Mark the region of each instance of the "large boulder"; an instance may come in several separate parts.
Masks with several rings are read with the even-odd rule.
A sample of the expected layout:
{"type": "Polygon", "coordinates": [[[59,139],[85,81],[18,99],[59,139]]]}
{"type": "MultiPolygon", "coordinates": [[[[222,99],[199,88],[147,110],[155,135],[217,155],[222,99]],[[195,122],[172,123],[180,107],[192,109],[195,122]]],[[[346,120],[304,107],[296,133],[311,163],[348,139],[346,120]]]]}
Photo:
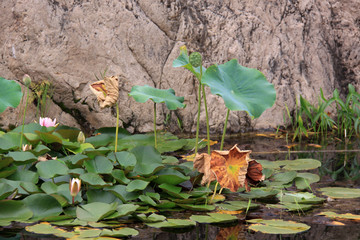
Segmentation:
{"type": "MultiPolygon", "coordinates": [[[[51,0],[45,1],[27,0],[23,1],[0,1],[0,25],[2,32],[0,36],[0,77],[18,80],[27,72],[36,84],[46,79],[52,82],[54,90],[47,115],[70,125],[79,126],[88,133],[97,128],[115,125],[116,111],[110,108],[101,110],[94,95],[89,91],[89,84],[102,76],[106,69],[106,75],[118,75],[120,80],[120,117],[122,125],[131,131],[147,132],[152,129],[153,113],[152,103],[139,104],[128,96],[132,86],[146,84],[160,88],[173,88],[178,96],[184,96],[187,107],[170,113],[165,106],[158,105],[157,126],[175,132],[179,130],[178,121],[185,132],[194,131],[196,123],[198,82],[186,69],[172,67],[172,62],[179,55],[179,46],[186,45],[190,51],[198,51],[203,55],[206,68],[215,63],[221,64],[235,57],[243,66],[260,69],[277,90],[277,102],[258,119],[250,119],[244,112],[231,112],[228,125],[229,131],[236,132],[252,129],[268,129],[283,125],[283,114],[286,106],[293,111],[300,94],[311,102],[316,104],[321,87],[328,98],[336,88],[345,96],[349,82],[360,90],[360,15],[358,0],[317,0],[283,1],[191,0],[176,1],[170,0],[122,0],[118,1],[74,0],[51,0]]],[[[226,111],[222,99],[211,94],[207,88],[207,98],[212,132],[222,132],[226,111]]],[[[2,126],[21,123],[16,111],[8,110],[0,116],[2,126]]],[[[205,130],[205,114],[202,108],[201,117],[202,132],[205,130]]]]}

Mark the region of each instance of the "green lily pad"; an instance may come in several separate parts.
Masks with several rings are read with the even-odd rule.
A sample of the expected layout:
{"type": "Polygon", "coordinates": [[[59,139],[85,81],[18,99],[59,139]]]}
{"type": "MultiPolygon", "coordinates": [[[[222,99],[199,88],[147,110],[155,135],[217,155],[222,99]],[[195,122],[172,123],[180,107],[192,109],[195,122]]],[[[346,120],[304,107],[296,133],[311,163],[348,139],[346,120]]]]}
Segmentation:
{"type": "Polygon", "coordinates": [[[148,181],[138,180],[133,180],[135,181],[131,181],[128,185],[127,184],[126,191],[131,192],[136,191],[143,190],[147,187],[149,183],[148,181]]]}
{"type": "Polygon", "coordinates": [[[120,203],[122,203],[114,194],[108,191],[105,191],[101,189],[90,189],[86,191],[86,192],[88,203],[96,202],[111,203],[120,201],[120,203]]]}
{"type": "Polygon", "coordinates": [[[6,201],[0,201],[0,221],[19,221],[26,220],[30,219],[33,215],[33,213],[22,201],[8,200],[6,201]]]}
{"type": "Polygon", "coordinates": [[[0,154],[0,169],[1,169],[8,166],[14,161],[12,157],[6,156],[0,154]]]}
{"type": "Polygon", "coordinates": [[[0,183],[0,200],[2,200],[8,197],[12,194],[16,192],[17,190],[16,188],[6,183],[0,183]]]}
{"type": "Polygon", "coordinates": [[[113,165],[109,159],[103,156],[97,156],[93,159],[85,160],[84,165],[89,173],[108,174],[110,174],[111,173],[113,169],[113,165]]]}
{"type": "Polygon", "coordinates": [[[259,70],[244,67],[240,65],[236,59],[233,59],[221,65],[212,65],[206,70],[202,77],[201,83],[210,87],[212,93],[221,96],[224,100],[226,106],[229,110],[238,111],[246,111],[252,117],[258,118],[266,109],[271,107],[275,103],[276,93],[273,84],[269,83],[264,75],[259,70]]]}
{"type": "Polygon", "coordinates": [[[140,194],[136,192],[128,192],[126,189],[126,185],[114,185],[116,186],[107,187],[103,189],[111,192],[117,196],[120,199],[124,202],[126,202],[134,200],[138,198],[140,194]]]}
{"type": "Polygon", "coordinates": [[[182,173],[174,169],[170,168],[166,168],[157,172],[156,175],[159,177],[152,181],[158,184],[166,183],[174,185],[181,183],[190,179],[190,177],[188,176],[183,175],[182,173]]]}
{"type": "Polygon", "coordinates": [[[22,98],[23,93],[22,92],[20,85],[16,81],[12,80],[8,80],[2,77],[0,77],[0,86],[1,84],[0,93],[0,113],[4,112],[7,107],[11,107],[16,108],[19,104],[22,98]]]}
{"type": "Polygon", "coordinates": [[[95,239],[102,240],[112,240],[115,239],[111,237],[121,238],[128,237],[132,237],[137,236],[139,232],[136,230],[132,228],[125,227],[123,228],[119,228],[110,230],[108,229],[103,229],[100,235],[101,237],[95,239]],[[107,236],[112,238],[106,238],[107,236]]]}
{"type": "Polygon", "coordinates": [[[11,165],[11,166],[0,169],[0,179],[3,178],[5,178],[13,174],[17,171],[17,166],[13,165],[11,165]]]}
{"type": "Polygon", "coordinates": [[[175,96],[175,91],[171,88],[166,90],[154,88],[147,85],[143,85],[145,86],[133,86],[131,92],[128,94],[131,96],[138,102],[143,103],[149,100],[150,98],[153,102],[158,103],[165,103],[168,109],[171,110],[175,110],[178,108],[183,108],[185,107],[184,103],[183,105],[184,97],[179,97],[175,96]]]}
{"type": "Polygon", "coordinates": [[[354,188],[333,187],[326,187],[324,188],[320,188],[319,191],[321,191],[323,194],[332,198],[359,198],[360,196],[360,189],[354,188]]]}
{"type": "Polygon", "coordinates": [[[113,152],[108,155],[108,158],[114,162],[118,162],[123,169],[129,171],[131,171],[135,166],[137,162],[135,155],[131,153],[126,151],[121,151],[123,152],[119,152],[113,153],[113,152]]]}
{"type": "Polygon", "coordinates": [[[111,174],[116,180],[118,182],[121,184],[125,184],[123,185],[130,183],[130,181],[125,175],[124,171],[119,169],[114,169],[111,174]]]}
{"type": "Polygon", "coordinates": [[[156,206],[157,204],[150,196],[142,195],[140,195],[139,198],[141,202],[152,206],[156,206]]]}
{"type": "Polygon", "coordinates": [[[277,197],[282,203],[288,203],[307,204],[319,204],[325,201],[325,199],[323,198],[318,197],[315,195],[311,193],[305,192],[286,192],[282,194],[279,193],[277,197]]]}
{"type": "Polygon", "coordinates": [[[86,139],[86,143],[90,143],[94,148],[105,147],[109,145],[111,143],[115,141],[115,133],[114,136],[113,136],[109,134],[102,134],[87,138],[86,139]]]}
{"type": "Polygon", "coordinates": [[[9,132],[0,136],[0,150],[7,151],[18,149],[19,149],[19,145],[21,136],[20,133],[14,132],[9,132]]]}
{"type": "Polygon", "coordinates": [[[257,219],[253,219],[246,222],[254,223],[249,226],[249,229],[254,231],[259,232],[270,234],[294,234],[306,231],[310,229],[310,226],[307,225],[302,223],[299,223],[291,221],[286,221],[278,219],[272,220],[257,219]]]}
{"type": "Polygon", "coordinates": [[[78,219],[83,221],[92,222],[96,222],[104,218],[105,218],[115,212],[118,205],[118,203],[114,203],[110,204],[99,202],[95,202],[84,205],[78,206],[76,210],[76,214],[78,219]]]}
{"type": "Polygon", "coordinates": [[[108,186],[112,185],[111,183],[107,183],[98,175],[100,174],[92,173],[85,173],[80,175],[80,179],[86,183],[87,183],[93,186],[100,187],[108,186]]]}
{"type": "Polygon", "coordinates": [[[52,216],[56,216],[60,215],[63,211],[63,210],[59,202],[53,197],[49,195],[45,194],[34,194],[27,197],[23,200],[22,200],[24,203],[33,213],[31,220],[36,221],[38,221],[46,217],[52,216]]]}
{"type": "Polygon", "coordinates": [[[134,168],[134,172],[138,173],[140,175],[150,175],[154,174],[161,169],[165,167],[163,166],[161,156],[155,148],[151,146],[139,146],[132,149],[131,152],[132,153],[136,156],[137,162],[136,166],[134,168]]]}
{"type": "Polygon", "coordinates": [[[144,214],[138,214],[136,217],[140,219],[142,222],[149,223],[161,222],[166,220],[166,217],[162,215],[159,215],[154,213],[152,214],[148,216],[147,216],[144,214]]]}
{"type": "Polygon", "coordinates": [[[182,208],[187,209],[194,211],[211,211],[215,210],[215,206],[213,205],[201,205],[185,204],[176,204],[182,208]]]}
{"type": "Polygon", "coordinates": [[[237,217],[229,214],[213,213],[208,213],[208,215],[193,215],[189,218],[192,220],[201,223],[226,223],[233,222],[238,220],[237,217]]]}
{"type": "Polygon", "coordinates": [[[196,222],[191,220],[183,219],[167,219],[166,221],[154,223],[147,223],[148,226],[158,228],[181,228],[192,227],[196,225],[196,222]]]}
{"type": "Polygon", "coordinates": [[[43,155],[51,150],[46,146],[42,144],[38,144],[33,150],[30,151],[37,156],[39,156],[43,155]]]}
{"type": "Polygon", "coordinates": [[[46,160],[48,161],[38,162],[36,165],[36,167],[40,176],[40,177],[49,179],[53,178],[57,176],[66,175],[68,174],[68,167],[64,164],[56,160],[46,160]]]}
{"type": "Polygon", "coordinates": [[[192,195],[185,193],[181,193],[182,188],[180,187],[175,186],[170,184],[164,183],[160,185],[159,184],[159,189],[160,188],[165,191],[165,192],[171,196],[182,199],[186,199],[190,197],[192,195]]]}
{"type": "Polygon", "coordinates": [[[279,192],[278,190],[262,188],[253,188],[250,192],[244,193],[239,193],[238,195],[243,198],[252,199],[267,199],[275,197],[278,192],[279,192]]]}
{"type": "Polygon", "coordinates": [[[31,182],[35,184],[38,183],[39,177],[39,175],[35,172],[24,169],[19,169],[18,167],[17,171],[8,177],[7,178],[7,179],[17,181],[31,182]]]}
{"type": "Polygon", "coordinates": [[[122,205],[118,205],[116,209],[116,212],[106,217],[106,219],[111,219],[124,217],[128,216],[132,214],[140,207],[139,205],[131,204],[120,204],[122,205]]]}
{"type": "Polygon", "coordinates": [[[295,171],[286,171],[288,172],[280,173],[279,173],[273,176],[273,178],[275,182],[288,183],[292,182],[296,177],[297,176],[297,172],[295,171]]]}
{"type": "Polygon", "coordinates": [[[36,131],[35,132],[40,138],[43,142],[48,143],[57,143],[62,144],[63,142],[62,138],[58,137],[59,136],[54,135],[51,133],[36,131]]]}
{"type": "Polygon", "coordinates": [[[250,206],[248,201],[227,201],[226,203],[218,204],[216,204],[216,206],[223,210],[229,211],[233,211],[246,210],[247,208],[252,209],[258,208],[259,206],[259,205],[254,203],[250,203],[250,206]]]}
{"type": "Polygon", "coordinates": [[[171,209],[176,207],[176,203],[172,202],[174,201],[164,200],[160,200],[158,204],[157,203],[156,208],[161,209],[171,209]]]}
{"type": "Polygon", "coordinates": [[[22,165],[34,162],[38,160],[38,158],[32,153],[27,151],[25,152],[9,152],[7,156],[12,157],[16,165],[22,165]]]}
{"type": "Polygon", "coordinates": [[[340,219],[358,220],[360,220],[360,215],[352,214],[350,213],[340,214],[333,212],[327,211],[329,212],[322,212],[316,215],[325,215],[326,217],[340,219]]]}
{"type": "Polygon", "coordinates": [[[89,157],[86,155],[81,154],[77,154],[75,155],[71,155],[68,160],[68,162],[70,162],[72,166],[81,167],[82,167],[82,166],[84,162],[84,161],[89,160],[89,157]]]}
{"type": "Polygon", "coordinates": [[[299,189],[301,190],[309,188],[311,184],[319,181],[320,179],[320,178],[317,174],[307,173],[297,173],[297,177],[295,179],[295,184],[298,190],[299,189]]]}
{"type": "Polygon", "coordinates": [[[315,169],[321,166],[321,162],[317,160],[313,159],[298,159],[296,160],[288,160],[284,161],[285,165],[284,165],[283,169],[291,171],[306,170],[315,169]]]}
{"type": "Polygon", "coordinates": [[[75,233],[65,231],[61,229],[51,225],[49,223],[45,222],[34,225],[26,227],[26,231],[35,233],[40,234],[50,234],[54,235],[58,237],[69,238],[71,238],[75,236],[75,233]]]}

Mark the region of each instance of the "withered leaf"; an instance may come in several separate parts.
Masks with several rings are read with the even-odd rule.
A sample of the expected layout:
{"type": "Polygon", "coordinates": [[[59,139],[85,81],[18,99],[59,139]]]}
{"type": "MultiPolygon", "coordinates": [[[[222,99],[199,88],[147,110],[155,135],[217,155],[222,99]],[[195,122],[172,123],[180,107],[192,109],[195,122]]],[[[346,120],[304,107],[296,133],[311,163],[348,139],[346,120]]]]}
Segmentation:
{"type": "Polygon", "coordinates": [[[96,95],[98,101],[101,108],[110,107],[114,105],[117,101],[119,96],[118,81],[118,77],[114,76],[110,77],[105,77],[104,79],[91,84],[90,87],[91,91],[96,95]]]}
{"type": "Polygon", "coordinates": [[[211,156],[206,153],[201,153],[203,154],[197,154],[194,161],[194,168],[196,168],[199,172],[204,174],[204,176],[202,178],[201,184],[205,185],[204,184],[212,182],[212,181],[216,180],[216,177],[212,170],[211,171],[210,166],[211,156]]]}

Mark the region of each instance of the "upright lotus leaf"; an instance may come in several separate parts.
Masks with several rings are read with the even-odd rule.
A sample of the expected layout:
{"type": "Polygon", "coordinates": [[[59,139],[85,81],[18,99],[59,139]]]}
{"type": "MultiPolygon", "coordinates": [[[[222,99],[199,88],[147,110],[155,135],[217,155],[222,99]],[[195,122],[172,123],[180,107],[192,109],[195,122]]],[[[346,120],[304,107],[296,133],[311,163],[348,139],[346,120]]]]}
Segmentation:
{"type": "Polygon", "coordinates": [[[258,118],[266,109],[271,107],[275,103],[276,93],[273,84],[269,83],[264,75],[259,70],[244,67],[240,65],[236,59],[234,59],[222,65],[212,65],[206,70],[202,78],[202,83],[210,87],[212,93],[221,96],[224,100],[226,106],[229,110],[242,111],[246,111],[252,117],[258,118]]]}
{"type": "Polygon", "coordinates": [[[22,98],[23,93],[20,86],[16,81],[12,80],[8,80],[2,77],[0,77],[0,113],[4,112],[7,107],[11,107],[16,108],[19,104],[22,98]]]}
{"type": "Polygon", "coordinates": [[[216,177],[213,171],[211,170],[210,165],[211,161],[211,157],[208,153],[197,154],[194,160],[194,168],[196,168],[199,172],[204,174],[204,176],[202,178],[201,184],[206,184],[216,180],[216,177]]]}
{"type": "Polygon", "coordinates": [[[249,156],[252,150],[247,150],[241,151],[236,145],[228,151],[212,151],[211,156],[211,162],[210,166],[211,170],[216,174],[217,180],[223,188],[229,188],[232,192],[236,192],[239,188],[244,186],[248,165],[250,158],[249,156]]]}
{"type": "MultiPolygon", "coordinates": [[[[181,48],[180,46],[180,54],[178,58],[173,61],[173,67],[183,67],[190,71],[191,72],[199,79],[200,79],[200,66],[198,67],[193,67],[191,63],[190,62],[188,52],[186,48],[186,46],[182,46],[181,48]]],[[[205,72],[206,68],[202,66],[202,72],[205,72]]]]}
{"type": "Polygon", "coordinates": [[[175,91],[171,88],[166,90],[154,88],[147,85],[143,85],[145,86],[133,86],[131,92],[128,94],[131,96],[138,102],[143,103],[150,99],[154,102],[157,103],[165,103],[168,109],[171,110],[175,110],[178,108],[183,108],[185,107],[184,103],[183,105],[184,97],[179,97],[175,96],[175,91]]]}
{"type": "Polygon", "coordinates": [[[23,200],[22,200],[24,203],[33,213],[31,220],[37,221],[50,216],[56,216],[60,215],[63,211],[63,210],[59,202],[53,197],[49,195],[45,194],[34,194],[27,197],[23,200]]]}

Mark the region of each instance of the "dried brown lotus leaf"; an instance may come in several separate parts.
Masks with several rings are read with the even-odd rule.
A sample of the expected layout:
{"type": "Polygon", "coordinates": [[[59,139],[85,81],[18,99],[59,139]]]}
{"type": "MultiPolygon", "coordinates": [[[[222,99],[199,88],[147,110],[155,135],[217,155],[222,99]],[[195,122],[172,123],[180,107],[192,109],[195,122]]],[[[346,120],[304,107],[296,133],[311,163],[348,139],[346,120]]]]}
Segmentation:
{"type": "Polygon", "coordinates": [[[90,88],[92,92],[96,95],[98,101],[101,108],[110,107],[114,105],[117,101],[119,96],[118,81],[118,77],[114,76],[110,77],[106,77],[102,80],[94,83],[90,85],[90,88]]]}
{"type": "Polygon", "coordinates": [[[196,168],[199,172],[204,174],[204,176],[202,178],[201,184],[203,185],[207,183],[209,183],[217,179],[216,178],[216,177],[212,170],[211,171],[210,166],[211,156],[206,153],[201,153],[203,154],[197,154],[194,161],[194,168],[196,168]]]}

